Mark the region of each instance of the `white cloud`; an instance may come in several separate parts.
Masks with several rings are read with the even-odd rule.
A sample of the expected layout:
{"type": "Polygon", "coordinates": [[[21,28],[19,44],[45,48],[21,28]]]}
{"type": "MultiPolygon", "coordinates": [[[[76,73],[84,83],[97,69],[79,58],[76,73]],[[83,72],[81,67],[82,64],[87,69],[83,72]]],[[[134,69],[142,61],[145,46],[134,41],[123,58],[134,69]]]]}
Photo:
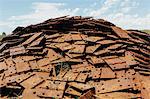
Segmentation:
{"type": "Polygon", "coordinates": [[[133,9],[138,7],[139,6],[139,2],[135,2],[135,0],[106,0],[102,6],[97,9],[93,6],[97,5],[96,6],[98,5],[98,2],[93,1],[95,2],[92,5],[91,3],[91,7],[82,8],[76,8],[72,9],[70,8],[66,8],[66,4],[62,3],[52,3],[38,2],[32,3],[32,11],[24,15],[15,16],[11,16],[8,20],[4,22],[2,20],[0,23],[0,27],[8,30],[11,31],[17,27],[18,26],[26,26],[31,24],[35,24],[46,20],[50,18],[58,17],[66,15],[68,15],[72,16],[77,15],[80,13],[80,15],[85,16],[92,16],[95,18],[102,18],[111,22],[112,22],[117,25],[126,29],[132,28],[135,29],[150,29],[150,23],[149,18],[150,20],[150,14],[143,16],[136,14],[131,14],[131,13],[133,9]],[[116,8],[113,8],[114,7],[116,8]]]}
{"type": "Polygon", "coordinates": [[[96,10],[92,10],[94,11],[90,12],[90,16],[92,16],[96,17],[101,16],[107,12],[107,11],[111,9],[112,6],[120,1],[121,0],[106,0],[103,5],[103,6],[99,8],[101,9],[96,10]]]}
{"type": "Polygon", "coordinates": [[[51,18],[57,17],[65,15],[75,15],[76,13],[77,11],[78,13],[79,8],[76,8],[72,10],[73,9],[62,9],[63,5],[64,6],[66,5],[63,3],[49,3],[38,2],[31,4],[34,6],[32,7],[34,10],[34,12],[24,15],[17,16],[13,16],[9,18],[9,20],[22,21],[23,24],[25,25],[33,23],[33,24],[36,23],[43,21],[46,19],[51,18]]]}

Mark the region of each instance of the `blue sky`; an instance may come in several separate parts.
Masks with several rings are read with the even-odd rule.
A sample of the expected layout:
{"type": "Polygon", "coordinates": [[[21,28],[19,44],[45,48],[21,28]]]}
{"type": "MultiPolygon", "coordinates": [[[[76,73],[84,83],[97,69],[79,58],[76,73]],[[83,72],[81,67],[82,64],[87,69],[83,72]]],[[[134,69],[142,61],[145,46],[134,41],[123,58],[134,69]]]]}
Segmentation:
{"type": "Polygon", "coordinates": [[[123,28],[124,29],[150,29],[150,0],[0,0],[0,33],[3,32],[7,32],[5,33],[9,34],[18,26],[27,26],[31,24],[35,24],[41,22],[50,18],[53,18],[66,15],[75,16],[73,15],[91,16],[95,18],[102,18],[111,22],[123,28]]]}

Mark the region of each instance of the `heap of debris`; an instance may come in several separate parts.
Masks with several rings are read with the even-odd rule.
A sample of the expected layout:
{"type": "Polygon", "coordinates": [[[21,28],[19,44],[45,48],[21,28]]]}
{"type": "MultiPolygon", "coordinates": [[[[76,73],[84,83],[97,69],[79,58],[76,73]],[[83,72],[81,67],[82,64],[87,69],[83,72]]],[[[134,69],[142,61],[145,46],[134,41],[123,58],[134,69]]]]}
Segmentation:
{"type": "Polygon", "coordinates": [[[71,98],[90,99],[88,98],[115,99],[139,98],[150,99],[150,35],[146,33],[140,31],[132,30],[127,31],[120,28],[111,23],[101,19],[94,19],[90,17],[83,17],[79,16],[71,17],[65,16],[57,18],[53,19],[50,19],[42,23],[25,27],[19,27],[14,30],[12,34],[7,36],[1,40],[0,45],[0,92],[1,98],[5,98],[14,97],[26,99],[43,98],[62,98],[67,99],[71,98]]]}

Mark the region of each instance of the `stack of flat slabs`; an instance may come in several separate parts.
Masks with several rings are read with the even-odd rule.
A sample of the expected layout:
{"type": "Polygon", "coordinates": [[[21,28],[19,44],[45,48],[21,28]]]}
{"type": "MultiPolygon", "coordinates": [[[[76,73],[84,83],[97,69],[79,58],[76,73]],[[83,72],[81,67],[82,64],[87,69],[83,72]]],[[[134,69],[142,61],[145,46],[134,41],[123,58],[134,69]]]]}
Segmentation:
{"type": "Polygon", "coordinates": [[[0,42],[0,98],[3,99],[11,98],[36,99],[42,98],[46,99],[53,98],[68,99],[72,98],[87,99],[126,99],[130,98],[135,99],[150,99],[150,35],[144,32],[136,30],[124,30],[120,28],[109,22],[102,19],[94,19],[91,17],[86,17],[76,16],[72,17],[66,16],[62,16],[64,17],[55,18],[47,20],[42,23],[25,27],[18,27],[9,35],[3,38],[0,42]]]}

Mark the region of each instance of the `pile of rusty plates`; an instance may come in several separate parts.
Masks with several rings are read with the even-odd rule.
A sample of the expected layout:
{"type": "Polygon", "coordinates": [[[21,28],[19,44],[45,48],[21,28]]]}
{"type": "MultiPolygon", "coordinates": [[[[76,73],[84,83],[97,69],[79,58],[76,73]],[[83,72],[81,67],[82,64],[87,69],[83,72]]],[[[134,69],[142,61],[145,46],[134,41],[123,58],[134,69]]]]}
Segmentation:
{"type": "Polygon", "coordinates": [[[87,99],[93,99],[97,98],[104,99],[126,99],[130,98],[135,99],[150,99],[150,35],[144,32],[136,30],[124,30],[118,27],[111,23],[101,19],[94,19],[90,17],[85,17],[77,16],[71,17],[67,16],[63,16],[58,18],[50,19],[42,23],[25,27],[19,27],[14,30],[13,33],[7,36],[0,41],[0,98],[19,98],[27,99],[50,98],[61,98],[68,99],[72,98],[87,99]]]}

